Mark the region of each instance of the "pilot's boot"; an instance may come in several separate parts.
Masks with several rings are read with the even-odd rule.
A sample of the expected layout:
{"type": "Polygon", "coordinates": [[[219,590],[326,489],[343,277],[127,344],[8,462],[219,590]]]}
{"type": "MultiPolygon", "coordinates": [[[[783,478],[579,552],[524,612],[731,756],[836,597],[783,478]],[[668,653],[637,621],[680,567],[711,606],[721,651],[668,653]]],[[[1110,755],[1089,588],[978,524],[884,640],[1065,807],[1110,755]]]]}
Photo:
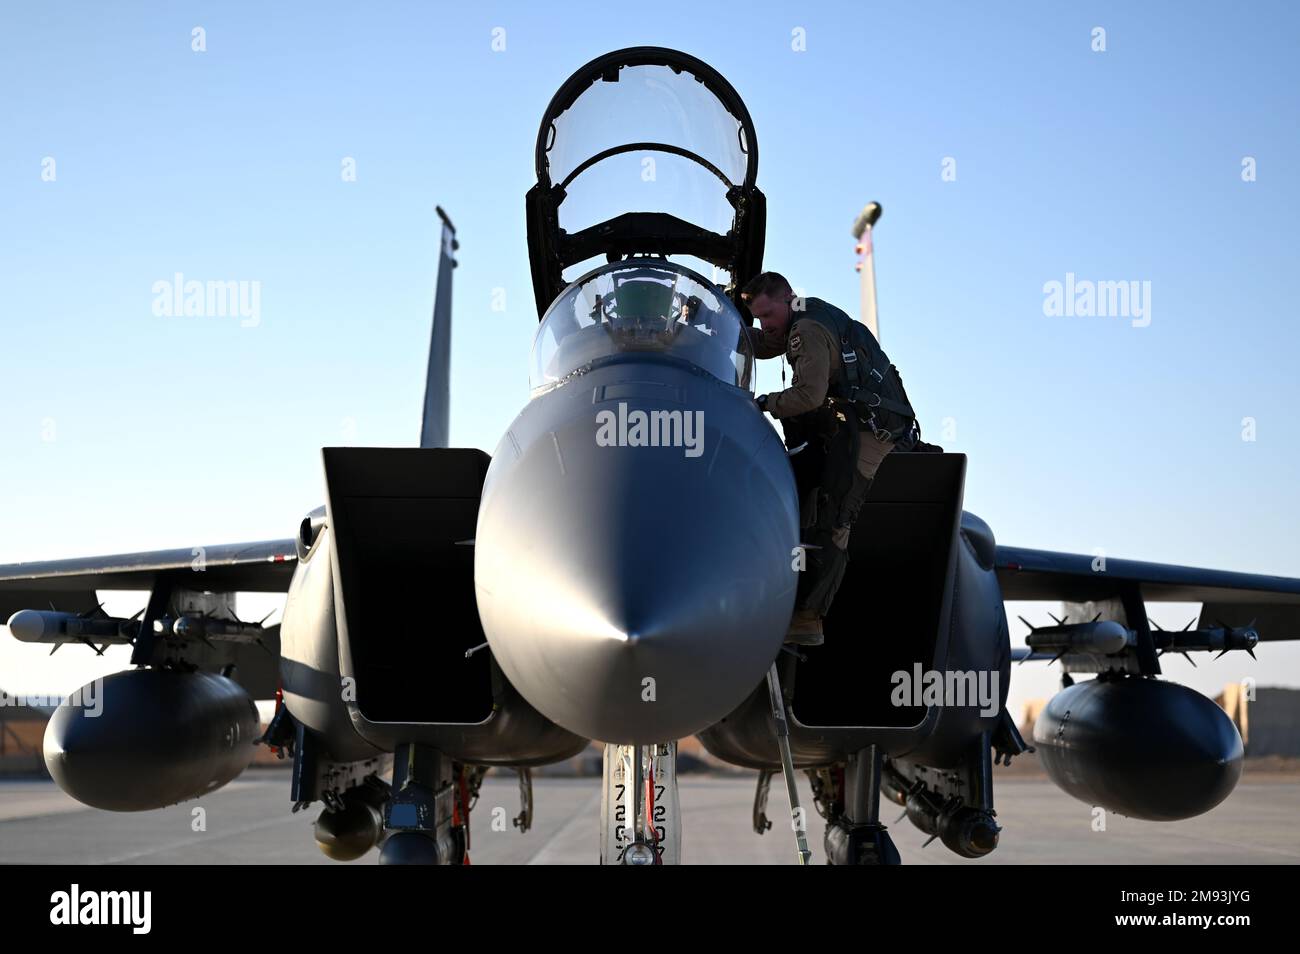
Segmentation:
{"type": "Polygon", "coordinates": [[[822,619],[814,610],[799,609],[794,612],[784,643],[805,646],[818,646],[823,644],[824,636],[822,629],[822,619]]]}

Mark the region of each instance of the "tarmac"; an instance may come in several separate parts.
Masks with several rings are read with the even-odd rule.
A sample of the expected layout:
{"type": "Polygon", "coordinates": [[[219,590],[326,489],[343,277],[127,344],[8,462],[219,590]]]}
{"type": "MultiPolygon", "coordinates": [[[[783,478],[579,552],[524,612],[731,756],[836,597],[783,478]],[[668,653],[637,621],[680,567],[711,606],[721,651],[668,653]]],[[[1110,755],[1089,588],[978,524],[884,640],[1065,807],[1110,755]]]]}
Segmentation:
{"type": "MultiPolygon", "coordinates": [[[[1300,864],[1300,827],[1294,823],[1300,804],[1300,776],[1263,774],[1243,779],[1231,797],[1208,814],[1182,822],[1152,824],[1109,814],[1101,831],[1090,807],[1067,796],[1043,778],[1002,777],[994,783],[998,820],[1003,827],[1000,845],[989,857],[975,861],[959,858],[936,841],[923,847],[927,837],[905,820],[896,821],[902,809],[886,801],[881,812],[905,864],[1300,864]]],[[[0,781],[0,863],[105,864],[339,864],[324,857],[313,842],[312,824],[321,807],[291,813],[287,771],[253,769],[227,787],[195,801],[149,813],[110,813],[83,807],[47,781],[0,781]]],[[[534,778],[534,826],[523,835],[510,825],[519,808],[515,774],[494,771],[487,776],[471,819],[472,864],[590,864],[598,862],[601,782],[598,778],[534,778]]],[[[684,864],[796,864],[794,833],[780,821],[786,816],[783,790],[774,779],[767,809],[774,827],[759,837],[751,828],[754,775],[688,775],[680,778],[684,864]]],[[[813,814],[809,832],[814,864],[824,862],[823,822],[813,814]]],[[[804,778],[801,798],[811,814],[811,795],[804,778]]],[[[376,863],[374,850],[354,864],[376,863]]]]}

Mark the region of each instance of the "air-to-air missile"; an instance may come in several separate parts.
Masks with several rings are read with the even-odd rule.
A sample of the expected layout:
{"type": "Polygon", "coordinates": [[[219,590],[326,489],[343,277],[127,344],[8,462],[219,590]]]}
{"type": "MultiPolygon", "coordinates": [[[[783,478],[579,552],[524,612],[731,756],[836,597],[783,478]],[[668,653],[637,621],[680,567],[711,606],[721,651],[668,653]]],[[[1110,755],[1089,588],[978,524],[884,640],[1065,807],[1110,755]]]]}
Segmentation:
{"type": "Polygon", "coordinates": [[[1034,627],[1021,616],[1021,621],[1031,628],[1025,643],[1036,652],[1057,654],[1078,653],[1105,655],[1118,653],[1134,643],[1134,633],[1117,621],[1097,619],[1080,623],[1070,623],[1064,620],[1057,621],[1051,626],[1034,627]]]}
{"type": "Polygon", "coordinates": [[[136,624],[133,620],[113,617],[101,614],[72,613],[49,610],[24,609],[13,613],[7,624],[13,637],[23,642],[40,643],[70,641],[87,642],[101,647],[108,644],[125,644],[131,641],[136,624]]]}

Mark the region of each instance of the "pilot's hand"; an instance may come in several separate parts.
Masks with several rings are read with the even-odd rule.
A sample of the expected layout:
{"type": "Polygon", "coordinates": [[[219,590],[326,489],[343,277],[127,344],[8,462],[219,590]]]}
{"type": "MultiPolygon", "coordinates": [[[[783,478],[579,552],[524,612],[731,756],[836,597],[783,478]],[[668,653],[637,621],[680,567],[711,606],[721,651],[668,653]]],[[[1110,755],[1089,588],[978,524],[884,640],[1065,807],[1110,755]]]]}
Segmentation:
{"type": "Polygon", "coordinates": [[[755,398],[755,404],[761,412],[767,412],[767,406],[768,394],[761,394],[755,398]]]}

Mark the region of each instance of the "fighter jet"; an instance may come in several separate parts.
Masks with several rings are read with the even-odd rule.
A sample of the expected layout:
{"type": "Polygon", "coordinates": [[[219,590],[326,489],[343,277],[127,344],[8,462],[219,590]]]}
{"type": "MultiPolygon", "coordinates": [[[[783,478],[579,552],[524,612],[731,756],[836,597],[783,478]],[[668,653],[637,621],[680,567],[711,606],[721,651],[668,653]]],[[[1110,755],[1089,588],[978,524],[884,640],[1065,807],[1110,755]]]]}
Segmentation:
{"type": "MultiPolygon", "coordinates": [[[[72,697],[50,719],[43,753],[52,776],[71,797],[106,811],[143,811],[198,797],[237,777],[261,743],[294,760],[288,795],[295,810],[320,802],[315,838],[329,857],[354,860],[377,846],[381,863],[465,863],[475,794],[489,767],[519,772],[522,830],[532,822],[531,768],[573,757],[595,740],[605,744],[600,861],[612,864],[664,864],[682,860],[675,743],[694,734],[717,759],[758,771],[753,828],[768,831],[768,785],[779,773],[787,786],[795,862],[812,859],[794,773],[807,772],[824,825],[823,860],[842,865],[900,861],[881,816],[881,796],[904,807],[909,821],[964,858],[984,857],[999,844],[992,766],[1028,749],[1005,706],[1014,658],[1059,660],[1066,684],[1035,724],[1033,744],[1054,782],[1087,803],[1151,821],[1194,817],[1226,799],[1241,774],[1243,743],[1231,720],[1207,698],[1160,677],[1162,652],[1251,652],[1263,641],[1300,637],[1300,580],[1002,547],[984,521],[963,509],[964,454],[901,452],[888,456],[867,498],[844,585],[819,647],[782,647],[802,563],[796,486],[786,446],[753,401],[752,328],[737,291],[762,268],[766,201],[757,185],[758,141],[749,112],[730,82],[699,59],[671,49],[637,47],[599,56],[564,81],[541,117],[525,220],[539,325],[531,352],[531,396],[492,453],[446,446],[454,227],[444,214],[421,445],[410,448],[323,448],[327,500],[288,539],[0,567],[0,610],[20,641],[131,646],[131,668],[104,679],[95,717],[72,697]],[[1027,646],[1012,650],[1004,600],[1061,600],[1069,615],[1032,631],[1027,646]],[[1143,604],[1161,599],[1203,603],[1200,623],[1178,633],[1150,626],[1143,604]],[[278,627],[239,618],[238,592],[287,592],[278,627]],[[100,588],[148,591],[143,611],[129,619],[108,616],[95,595],[100,588]],[[260,735],[254,700],[275,698],[276,716],[260,735]],[[649,173],[656,186],[633,194],[616,186],[649,173]]],[[[853,230],[866,257],[879,208],[871,205],[853,230]]]]}

